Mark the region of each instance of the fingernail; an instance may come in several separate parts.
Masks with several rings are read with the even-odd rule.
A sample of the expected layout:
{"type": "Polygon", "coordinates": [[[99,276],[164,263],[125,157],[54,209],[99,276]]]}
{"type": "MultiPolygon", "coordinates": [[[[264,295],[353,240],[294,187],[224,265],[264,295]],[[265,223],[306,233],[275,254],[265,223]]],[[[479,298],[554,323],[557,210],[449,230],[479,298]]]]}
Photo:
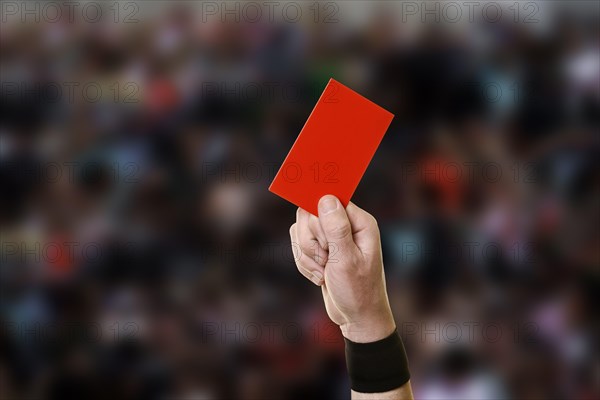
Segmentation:
{"type": "Polygon", "coordinates": [[[327,196],[322,197],[319,202],[319,215],[326,215],[336,210],[339,202],[335,196],[329,195],[325,195],[327,196]]]}

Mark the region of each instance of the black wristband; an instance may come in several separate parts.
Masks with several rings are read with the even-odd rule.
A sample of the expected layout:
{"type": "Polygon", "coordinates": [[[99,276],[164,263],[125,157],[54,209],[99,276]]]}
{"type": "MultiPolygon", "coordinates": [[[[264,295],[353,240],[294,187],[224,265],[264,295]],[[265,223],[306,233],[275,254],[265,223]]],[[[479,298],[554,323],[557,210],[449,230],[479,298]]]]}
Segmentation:
{"type": "Polygon", "coordinates": [[[345,339],[346,362],[352,389],[357,392],[366,393],[379,393],[389,391],[402,386],[409,381],[410,376],[406,354],[402,341],[396,329],[391,335],[381,340],[370,343],[358,343],[345,339]]]}

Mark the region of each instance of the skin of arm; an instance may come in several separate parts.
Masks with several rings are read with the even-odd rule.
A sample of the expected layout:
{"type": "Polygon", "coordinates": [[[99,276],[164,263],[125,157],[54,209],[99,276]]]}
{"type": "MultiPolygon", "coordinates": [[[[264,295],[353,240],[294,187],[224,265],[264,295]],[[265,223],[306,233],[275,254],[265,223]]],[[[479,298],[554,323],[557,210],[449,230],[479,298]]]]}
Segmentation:
{"type": "MultiPolygon", "coordinates": [[[[289,229],[297,268],[302,275],[321,288],[326,310],[331,320],[339,326],[344,337],[354,342],[367,343],[383,339],[390,335],[396,328],[387,293],[382,258],[380,235],[376,220],[373,216],[351,203],[345,208],[335,196],[327,195],[319,200],[319,218],[302,209],[298,209],[295,223],[289,229]]],[[[410,381],[398,388],[384,393],[361,393],[352,391],[352,399],[413,399],[410,381]]]]}

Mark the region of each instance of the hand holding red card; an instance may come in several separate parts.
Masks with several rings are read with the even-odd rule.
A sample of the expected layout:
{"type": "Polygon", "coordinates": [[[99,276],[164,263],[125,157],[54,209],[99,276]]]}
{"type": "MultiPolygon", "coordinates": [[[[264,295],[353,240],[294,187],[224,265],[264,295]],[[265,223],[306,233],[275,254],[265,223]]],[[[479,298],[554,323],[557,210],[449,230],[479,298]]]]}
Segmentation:
{"type": "Polygon", "coordinates": [[[333,79],[329,82],[268,190],[317,216],[317,206],[320,198],[327,194],[332,194],[339,198],[343,205],[347,206],[357,186],[394,116],[389,112],[333,79]]]}

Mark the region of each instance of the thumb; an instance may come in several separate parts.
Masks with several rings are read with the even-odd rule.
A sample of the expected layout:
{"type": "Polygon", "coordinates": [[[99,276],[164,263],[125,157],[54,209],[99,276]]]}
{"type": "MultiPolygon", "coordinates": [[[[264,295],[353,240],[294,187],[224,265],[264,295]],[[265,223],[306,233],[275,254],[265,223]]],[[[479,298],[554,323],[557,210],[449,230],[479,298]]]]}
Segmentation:
{"type": "Polygon", "coordinates": [[[334,195],[326,195],[321,198],[318,205],[319,221],[329,245],[332,246],[331,242],[340,249],[341,254],[347,254],[346,252],[353,250],[356,246],[353,241],[352,234],[352,228],[345,209],[339,200],[334,195]]]}

